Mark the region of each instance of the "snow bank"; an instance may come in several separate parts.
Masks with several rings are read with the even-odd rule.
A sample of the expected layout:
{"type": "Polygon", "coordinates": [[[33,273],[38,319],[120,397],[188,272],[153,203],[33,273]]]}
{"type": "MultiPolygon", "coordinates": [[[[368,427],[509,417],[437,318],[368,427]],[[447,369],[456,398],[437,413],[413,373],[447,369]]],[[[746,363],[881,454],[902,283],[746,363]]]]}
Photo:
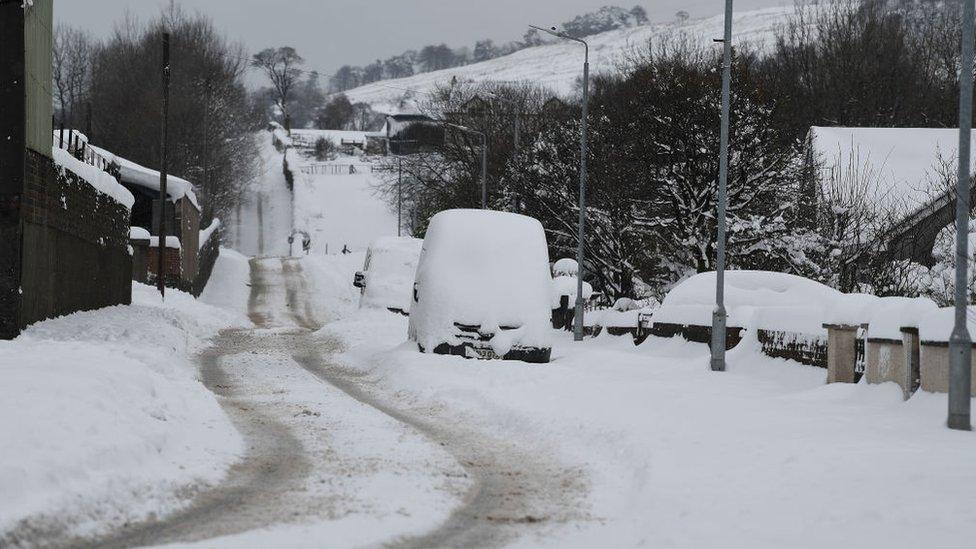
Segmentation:
{"type": "MultiPolygon", "coordinates": [[[[925,342],[940,342],[944,343],[949,341],[949,337],[954,327],[954,307],[946,307],[929,311],[921,315],[918,322],[920,341],[925,342]]],[[[970,305],[967,309],[967,326],[971,336],[976,335],[976,306],[970,305]]]]}
{"type": "Polygon", "coordinates": [[[241,313],[241,323],[247,324],[248,306],[250,295],[250,259],[243,255],[231,249],[222,247],[214,267],[210,280],[199,297],[200,301],[224,309],[241,313]]]}
{"type": "Polygon", "coordinates": [[[831,324],[857,326],[869,323],[874,312],[881,304],[881,298],[868,294],[840,294],[841,296],[832,304],[825,317],[825,322],[831,324]]]}
{"type": "Polygon", "coordinates": [[[651,312],[651,310],[640,310],[618,311],[612,308],[592,311],[587,312],[584,316],[584,323],[588,326],[617,327],[636,328],[638,325],[639,315],[651,312]]]}
{"type": "Polygon", "coordinates": [[[120,184],[113,176],[102,170],[85,162],[79,160],[66,151],[57,147],[52,147],[52,153],[55,165],[62,171],[67,170],[72,172],[90,184],[96,191],[109,197],[126,208],[131,209],[135,200],[132,194],[120,184]]]}
{"type": "Polygon", "coordinates": [[[348,254],[322,255],[311,254],[300,259],[310,287],[309,295],[311,295],[318,321],[325,322],[338,320],[356,312],[361,296],[359,290],[353,286],[354,274],[363,266],[365,255],[364,251],[348,254]]]}
{"type": "Polygon", "coordinates": [[[553,263],[552,272],[554,277],[566,276],[577,277],[579,270],[578,263],[575,259],[567,258],[562,258],[553,263]]]}
{"type": "MultiPolygon", "coordinates": [[[[545,347],[549,345],[552,288],[546,239],[541,225],[536,219],[516,214],[492,211],[459,209],[440,212],[431,219],[424,243],[416,278],[417,301],[413,305],[408,332],[410,338],[429,350],[442,343],[458,344],[455,323],[478,326],[499,336],[500,326],[517,327],[505,333],[525,346],[545,347]]],[[[498,355],[507,352],[499,341],[498,355]]]]}
{"type": "Polygon", "coordinates": [[[130,229],[129,233],[130,239],[141,240],[150,240],[151,236],[150,232],[144,228],[135,226],[129,228],[130,229]]]}
{"type": "Polygon", "coordinates": [[[234,314],[198,302],[188,295],[171,289],[164,304],[152,287],[134,283],[132,304],[76,314],[32,325],[18,340],[0,343],[0,415],[9,421],[0,422],[0,487],[0,537],[26,518],[54,521],[77,534],[89,533],[185,506],[186,486],[216,484],[242,452],[242,441],[213,396],[198,380],[189,356],[204,346],[204,339],[240,319],[234,314]]]}
{"type": "MultiPolygon", "coordinates": [[[[562,296],[569,296],[569,303],[572,308],[577,298],[578,280],[576,276],[561,275],[555,276],[552,280],[552,299],[551,308],[555,309],[559,307],[562,296]]],[[[583,281],[583,297],[584,301],[589,300],[593,294],[593,289],[590,283],[583,281]]]]}
{"type": "Polygon", "coordinates": [[[204,229],[199,232],[199,247],[202,248],[209,241],[212,236],[221,226],[221,222],[219,218],[214,218],[208,227],[204,229]]]}
{"type": "Polygon", "coordinates": [[[383,237],[371,243],[364,268],[366,285],[360,301],[360,307],[385,309],[394,308],[409,313],[412,300],[412,289],[424,240],[410,237],[383,237]]]}
{"type": "Polygon", "coordinates": [[[345,166],[352,165],[357,168],[355,173],[330,174],[301,172],[302,160],[289,158],[290,167],[295,172],[294,191],[294,228],[309,232],[313,254],[338,253],[345,247],[352,251],[365,251],[371,242],[379,237],[397,235],[397,215],[376,191],[379,185],[379,176],[372,173],[369,165],[353,157],[343,157],[335,163],[345,166]]]}
{"type": "MultiPolygon", "coordinates": [[[[166,236],[166,247],[172,249],[182,249],[181,243],[178,237],[174,236],[166,236]]],[[[149,239],[150,242],[149,245],[150,248],[159,248],[159,236],[150,236],[149,239]]]]}
{"type": "Polygon", "coordinates": [[[823,370],[811,367],[784,367],[789,361],[764,357],[751,350],[731,358],[729,371],[718,376],[709,371],[706,347],[677,340],[653,338],[638,348],[622,338],[597,338],[574,344],[569,334],[555,336],[552,361],[546,368],[528,368],[500,363],[464,363],[457,357],[419,355],[399,343],[403,320],[390,314],[364,322],[352,317],[328,328],[346,343],[343,364],[367,375],[378,391],[393,394],[419,408],[447,411],[481,432],[552,460],[544,473],[561,481],[567,469],[586,493],[568,504],[585,518],[564,518],[557,489],[542,496],[555,506],[544,534],[519,540],[515,545],[553,548],[630,547],[809,549],[828,547],[964,547],[971,543],[974,516],[971,507],[976,470],[966,466],[976,451],[976,437],[944,429],[945,395],[919,393],[906,403],[895,385],[823,384],[823,370]]]}
{"type": "MultiPolygon", "coordinates": [[[[794,275],[774,272],[741,270],[725,272],[725,300],[729,326],[781,329],[784,323],[791,323],[796,327],[802,327],[806,333],[821,333],[823,320],[834,305],[844,294],[817,282],[794,275]],[[820,318],[820,322],[813,322],[811,318],[820,318]],[[761,308],[762,314],[756,315],[761,308]]],[[[661,308],[655,314],[653,321],[680,324],[711,325],[715,301],[716,275],[713,271],[695,275],[677,285],[665,298],[661,308]]]]}
{"type": "Polygon", "coordinates": [[[923,317],[930,313],[938,310],[936,303],[926,298],[885,297],[881,299],[877,307],[875,307],[869,320],[869,326],[868,337],[898,340],[902,340],[901,328],[906,327],[918,328],[923,317]]]}

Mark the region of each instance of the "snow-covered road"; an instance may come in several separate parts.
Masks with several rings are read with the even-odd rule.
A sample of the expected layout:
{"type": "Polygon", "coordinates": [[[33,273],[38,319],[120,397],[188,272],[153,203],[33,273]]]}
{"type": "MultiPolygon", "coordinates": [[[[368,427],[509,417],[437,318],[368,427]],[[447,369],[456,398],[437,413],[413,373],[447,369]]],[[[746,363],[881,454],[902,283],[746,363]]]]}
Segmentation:
{"type": "Polygon", "coordinates": [[[342,344],[333,336],[313,332],[319,327],[302,264],[298,259],[255,259],[251,261],[250,312],[255,328],[225,330],[201,356],[202,381],[219,396],[222,407],[245,438],[246,452],[243,460],[234,465],[223,483],[197,494],[189,507],[164,519],[129,525],[91,544],[100,547],[126,547],[168,544],[213,547],[321,546],[321,539],[332,539],[334,546],[386,545],[395,547],[502,546],[529,530],[585,518],[586,477],[582,471],[558,464],[544,446],[526,445],[487,434],[476,423],[451,410],[384,392],[368,377],[330,361],[342,344]]]}

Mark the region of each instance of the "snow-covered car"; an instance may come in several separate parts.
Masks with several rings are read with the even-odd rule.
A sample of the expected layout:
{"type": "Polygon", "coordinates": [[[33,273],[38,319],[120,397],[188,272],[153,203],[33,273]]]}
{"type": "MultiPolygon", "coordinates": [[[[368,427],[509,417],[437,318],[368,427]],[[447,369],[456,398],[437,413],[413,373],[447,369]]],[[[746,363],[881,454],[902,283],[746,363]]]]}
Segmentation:
{"type": "Polygon", "coordinates": [[[369,246],[362,271],[355,273],[353,285],[361,289],[360,308],[378,308],[405,315],[409,315],[411,303],[411,293],[423,242],[419,239],[411,237],[383,237],[376,240],[369,246]]]}
{"type": "Polygon", "coordinates": [[[545,235],[541,225],[536,219],[516,214],[483,210],[449,210],[434,215],[427,230],[413,291],[413,302],[408,332],[409,339],[417,343],[421,351],[484,359],[506,359],[537,363],[550,362],[550,324],[552,283],[545,235]]]}

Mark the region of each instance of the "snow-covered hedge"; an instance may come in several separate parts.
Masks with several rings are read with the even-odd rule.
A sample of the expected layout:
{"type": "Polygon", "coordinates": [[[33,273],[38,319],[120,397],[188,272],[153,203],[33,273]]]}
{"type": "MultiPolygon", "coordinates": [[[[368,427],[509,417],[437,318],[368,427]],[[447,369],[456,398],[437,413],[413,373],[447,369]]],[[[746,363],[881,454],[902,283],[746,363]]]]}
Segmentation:
{"type": "MultiPolygon", "coordinates": [[[[936,308],[935,303],[925,298],[881,297],[865,294],[845,294],[814,281],[790,274],[758,271],[727,271],[726,276],[725,298],[729,326],[812,335],[826,335],[823,324],[870,325],[870,337],[900,339],[900,328],[918,326],[921,315],[936,308]]],[[[697,274],[678,285],[667,295],[661,308],[654,314],[654,322],[687,325],[711,326],[715,298],[715,272],[697,274]]]]}

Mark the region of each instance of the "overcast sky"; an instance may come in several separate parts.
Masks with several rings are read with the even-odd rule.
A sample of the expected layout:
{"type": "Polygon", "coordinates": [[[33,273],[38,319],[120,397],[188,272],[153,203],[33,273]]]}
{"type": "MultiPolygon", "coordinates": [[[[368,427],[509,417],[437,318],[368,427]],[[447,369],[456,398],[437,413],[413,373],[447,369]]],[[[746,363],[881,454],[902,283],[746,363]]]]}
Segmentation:
{"type": "MultiPolygon", "coordinates": [[[[716,15],[723,11],[723,0],[360,0],[179,0],[184,8],[208,14],[228,37],[241,42],[252,52],[271,46],[292,45],[307,61],[308,68],[330,75],[342,64],[360,65],[410,49],[443,42],[453,47],[472,46],[477,39],[488,38],[501,42],[520,38],[529,23],[550,26],[606,4],[630,7],[636,3],[644,6],[652,21],[670,21],[678,10],[688,11],[692,17],[716,15]]],[[[55,0],[55,17],[58,22],[69,22],[103,37],[126,10],[142,20],[154,16],[168,0],[55,0]]],[[[793,2],[789,0],[736,0],[736,11],[793,2]]]]}

